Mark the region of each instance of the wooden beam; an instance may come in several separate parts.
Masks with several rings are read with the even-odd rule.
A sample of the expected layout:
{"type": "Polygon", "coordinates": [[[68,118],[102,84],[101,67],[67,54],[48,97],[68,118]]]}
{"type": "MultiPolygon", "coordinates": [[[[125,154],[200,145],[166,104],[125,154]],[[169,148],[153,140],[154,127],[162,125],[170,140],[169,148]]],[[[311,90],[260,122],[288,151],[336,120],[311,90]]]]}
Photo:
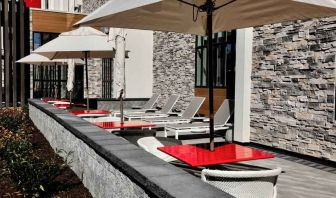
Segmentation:
{"type": "Polygon", "coordinates": [[[11,10],[12,18],[11,16],[12,22],[12,27],[11,31],[12,39],[12,64],[11,62],[12,68],[12,80],[13,78],[12,85],[12,93],[13,107],[17,107],[17,72],[16,57],[17,59],[16,52],[17,47],[16,44],[17,44],[16,39],[16,35],[17,31],[16,22],[17,18],[16,17],[17,12],[16,5],[16,0],[11,0],[11,10]]]}
{"type": "MultiPolygon", "coordinates": [[[[19,9],[20,17],[19,21],[20,25],[20,58],[23,58],[25,55],[25,34],[24,36],[25,30],[24,18],[25,16],[25,9],[24,0],[19,0],[19,9]]],[[[26,102],[25,97],[25,64],[20,64],[20,99],[21,105],[22,107],[25,103],[26,102]]]]}
{"type": "Polygon", "coordinates": [[[6,107],[9,107],[10,105],[10,72],[11,74],[10,67],[10,63],[9,58],[10,52],[9,33],[9,25],[8,12],[9,8],[8,4],[8,0],[4,0],[3,3],[4,21],[4,27],[3,25],[4,33],[4,43],[5,63],[4,67],[5,71],[5,95],[6,107]]]}
{"type": "Polygon", "coordinates": [[[32,10],[32,28],[34,32],[47,32],[60,33],[73,30],[73,25],[85,16],[84,14],[63,13],[61,12],[54,11],[32,10]],[[50,25],[50,21],[52,21],[52,25],[50,25]]]}

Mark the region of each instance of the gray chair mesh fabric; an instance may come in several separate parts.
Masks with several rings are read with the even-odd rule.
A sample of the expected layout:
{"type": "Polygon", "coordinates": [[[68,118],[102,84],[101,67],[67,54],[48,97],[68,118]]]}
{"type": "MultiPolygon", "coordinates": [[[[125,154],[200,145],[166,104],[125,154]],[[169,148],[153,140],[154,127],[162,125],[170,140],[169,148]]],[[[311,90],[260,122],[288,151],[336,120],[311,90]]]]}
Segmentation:
{"type": "Polygon", "coordinates": [[[276,192],[276,184],[278,175],[281,173],[281,168],[271,170],[253,171],[230,171],[212,170],[206,169],[202,170],[202,180],[216,187],[221,190],[230,194],[235,197],[240,198],[275,198],[277,193],[276,192]]]}
{"type": "Polygon", "coordinates": [[[160,112],[161,113],[165,114],[169,113],[177,101],[179,97],[179,95],[171,95],[165,104],[162,108],[160,112]]]}
{"type": "Polygon", "coordinates": [[[155,104],[159,97],[159,94],[153,94],[151,98],[146,102],[142,108],[143,109],[149,109],[153,108],[154,104],[155,104]]]}
{"type": "Polygon", "coordinates": [[[229,120],[234,111],[234,102],[233,100],[225,99],[223,103],[222,103],[220,107],[217,111],[214,116],[214,124],[217,125],[225,125],[229,120]]]}
{"type": "MultiPolygon", "coordinates": [[[[214,122],[215,126],[222,126],[226,125],[234,111],[234,102],[231,100],[226,99],[222,104],[215,114],[214,118],[214,122]]],[[[165,126],[169,128],[179,129],[188,128],[203,127],[207,127],[210,125],[207,123],[186,123],[184,124],[173,124],[167,125],[165,126]]]]}
{"type": "Polygon", "coordinates": [[[205,99],[204,97],[194,97],[191,101],[189,105],[185,110],[181,116],[181,117],[186,119],[190,119],[196,115],[194,114],[196,114],[203,103],[205,99]]]}

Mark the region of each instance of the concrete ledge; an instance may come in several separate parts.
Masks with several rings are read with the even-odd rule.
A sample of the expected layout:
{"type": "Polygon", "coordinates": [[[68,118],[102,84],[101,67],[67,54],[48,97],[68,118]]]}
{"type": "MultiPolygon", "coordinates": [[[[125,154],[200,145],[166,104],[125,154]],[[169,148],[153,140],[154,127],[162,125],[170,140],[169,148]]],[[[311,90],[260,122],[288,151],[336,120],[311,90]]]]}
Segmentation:
{"type": "Polygon", "coordinates": [[[73,152],[74,164],[72,168],[77,175],[83,180],[83,183],[89,190],[94,197],[178,197],[189,198],[233,197],[203,182],[199,179],[180,169],[150,154],[120,137],[114,135],[78,117],[74,116],[63,110],[58,109],[37,99],[33,99],[29,101],[29,114],[32,120],[37,127],[44,135],[54,149],[62,149],[68,152],[73,152]]]}

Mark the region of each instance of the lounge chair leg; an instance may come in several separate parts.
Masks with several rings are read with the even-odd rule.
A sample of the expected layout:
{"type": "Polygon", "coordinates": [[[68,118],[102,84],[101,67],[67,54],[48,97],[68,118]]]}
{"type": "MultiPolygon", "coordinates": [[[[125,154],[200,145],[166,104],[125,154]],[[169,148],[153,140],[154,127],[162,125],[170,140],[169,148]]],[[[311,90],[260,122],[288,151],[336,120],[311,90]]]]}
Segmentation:
{"type": "Polygon", "coordinates": [[[227,129],[225,133],[225,141],[227,142],[231,142],[229,143],[233,142],[233,131],[230,127],[230,129],[227,129]]]}

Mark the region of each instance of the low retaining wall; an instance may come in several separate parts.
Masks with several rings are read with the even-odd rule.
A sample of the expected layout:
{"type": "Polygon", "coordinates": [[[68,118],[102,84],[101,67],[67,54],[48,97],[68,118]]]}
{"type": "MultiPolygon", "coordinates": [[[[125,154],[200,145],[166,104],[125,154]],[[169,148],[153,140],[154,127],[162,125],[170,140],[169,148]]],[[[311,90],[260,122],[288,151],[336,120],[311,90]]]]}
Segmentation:
{"type": "Polygon", "coordinates": [[[78,117],[72,115],[63,110],[54,107],[41,101],[41,100],[29,100],[29,113],[30,117],[36,126],[44,135],[54,150],[61,149],[65,151],[62,155],[69,153],[72,159],[71,168],[79,177],[94,197],[116,197],[121,198],[154,197],[175,197],[192,198],[231,197],[231,196],[203,182],[199,179],[182,170],[159,159],[122,138],[107,132],[78,117]]]}

